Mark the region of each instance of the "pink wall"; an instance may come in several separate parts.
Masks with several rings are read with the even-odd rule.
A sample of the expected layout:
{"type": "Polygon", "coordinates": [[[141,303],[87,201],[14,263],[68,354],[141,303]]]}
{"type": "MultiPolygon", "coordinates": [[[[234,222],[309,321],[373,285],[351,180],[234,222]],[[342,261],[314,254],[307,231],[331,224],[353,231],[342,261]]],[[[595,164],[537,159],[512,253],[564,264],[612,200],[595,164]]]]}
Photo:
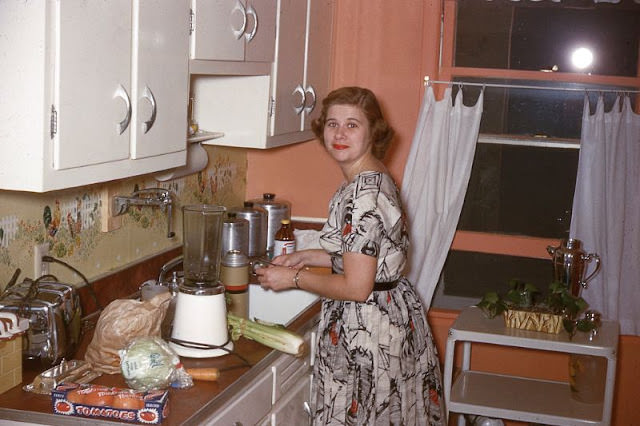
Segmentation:
{"type": "MultiPolygon", "coordinates": [[[[336,2],[332,82],[333,88],[348,85],[356,85],[368,87],[376,93],[390,122],[397,132],[393,147],[387,155],[386,163],[394,177],[400,183],[415,127],[422,97],[422,83],[425,72],[434,77],[437,71],[440,1],[408,0],[397,1],[379,0],[351,0],[347,2],[336,2]]],[[[334,191],[343,179],[339,170],[328,157],[317,141],[312,141],[267,151],[250,150],[248,154],[247,198],[253,198],[265,192],[275,192],[276,196],[292,202],[292,214],[296,216],[326,217],[327,204],[334,191]]]]}

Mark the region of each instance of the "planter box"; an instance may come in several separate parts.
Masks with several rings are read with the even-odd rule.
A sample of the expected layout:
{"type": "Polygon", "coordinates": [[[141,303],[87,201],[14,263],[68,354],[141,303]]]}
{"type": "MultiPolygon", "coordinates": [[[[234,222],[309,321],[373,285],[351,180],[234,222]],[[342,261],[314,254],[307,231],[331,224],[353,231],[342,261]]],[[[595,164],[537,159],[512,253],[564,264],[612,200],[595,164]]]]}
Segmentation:
{"type": "Polygon", "coordinates": [[[517,310],[508,310],[503,313],[505,323],[507,327],[557,334],[563,329],[562,316],[549,313],[517,310]]]}

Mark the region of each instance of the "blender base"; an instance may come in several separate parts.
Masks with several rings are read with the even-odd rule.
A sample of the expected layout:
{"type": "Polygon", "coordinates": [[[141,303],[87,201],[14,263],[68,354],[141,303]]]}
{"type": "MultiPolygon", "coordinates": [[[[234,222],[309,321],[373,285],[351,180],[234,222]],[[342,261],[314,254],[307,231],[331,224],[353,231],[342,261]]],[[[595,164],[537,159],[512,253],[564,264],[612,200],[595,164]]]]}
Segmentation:
{"type": "Polygon", "coordinates": [[[180,356],[195,358],[207,358],[216,357],[229,354],[233,349],[234,346],[232,341],[230,341],[221,348],[207,349],[201,349],[186,347],[179,344],[173,342],[169,342],[169,346],[180,356]]]}

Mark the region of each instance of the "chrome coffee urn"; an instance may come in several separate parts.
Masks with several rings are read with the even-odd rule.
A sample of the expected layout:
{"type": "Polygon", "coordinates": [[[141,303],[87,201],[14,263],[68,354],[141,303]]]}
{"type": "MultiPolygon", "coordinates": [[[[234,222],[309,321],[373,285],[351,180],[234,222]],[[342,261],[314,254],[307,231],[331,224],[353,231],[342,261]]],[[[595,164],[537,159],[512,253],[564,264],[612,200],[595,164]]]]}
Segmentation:
{"type": "Polygon", "coordinates": [[[183,257],[184,279],[178,291],[170,343],[171,347],[181,356],[200,358],[214,357],[227,354],[233,349],[227,327],[225,289],[219,281],[223,220],[226,209],[222,206],[208,205],[183,206],[183,257]]]}
{"type": "Polygon", "coordinates": [[[559,247],[548,246],[547,249],[552,258],[553,272],[554,281],[565,283],[573,296],[579,297],[582,289],[587,287],[587,282],[594,277],[600,268],[600,258],[597,254],[584,252],[581,240],[570,238],[562,241],[559,247]],[[587,271],[589,264],[593,261],[595,265],[593,271],[587,275],[587,271]]]}

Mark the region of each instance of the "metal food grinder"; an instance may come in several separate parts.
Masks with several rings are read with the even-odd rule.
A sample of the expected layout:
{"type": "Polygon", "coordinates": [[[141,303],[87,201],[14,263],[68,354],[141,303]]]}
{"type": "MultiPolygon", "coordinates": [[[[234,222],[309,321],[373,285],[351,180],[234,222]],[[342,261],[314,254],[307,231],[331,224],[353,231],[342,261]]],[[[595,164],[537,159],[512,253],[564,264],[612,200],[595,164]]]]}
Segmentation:
{"type": "Polygon", "coordinates": [[[199,358],[215,357],[227,354],[234,348],[230,339],[227,326],[225,293],[224,287],[219,281],[219,271],[221,255],[223,219],[226,210],[223,206],[207,205],[192,205],[183,207],[183,256],[184,280],[178,291],[170,345],[180,356],[199,358]]]}

